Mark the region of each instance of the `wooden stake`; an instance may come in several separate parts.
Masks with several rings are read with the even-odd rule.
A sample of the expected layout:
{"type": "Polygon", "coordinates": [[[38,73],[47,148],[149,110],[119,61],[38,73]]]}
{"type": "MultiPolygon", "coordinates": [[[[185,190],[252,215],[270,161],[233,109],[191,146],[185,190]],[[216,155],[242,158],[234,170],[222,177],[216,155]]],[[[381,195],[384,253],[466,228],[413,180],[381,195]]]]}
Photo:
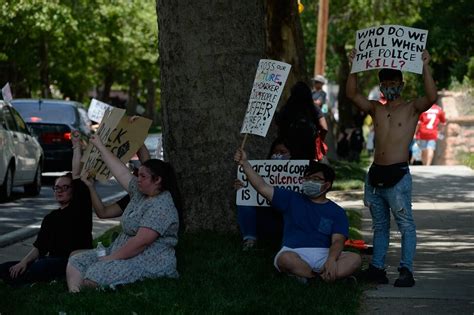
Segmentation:
{"type": "Polygon", "coordinates": [[[247,132],[244,136],[240,149],[243,150],[248,136],[248,134],[247,132]]]}

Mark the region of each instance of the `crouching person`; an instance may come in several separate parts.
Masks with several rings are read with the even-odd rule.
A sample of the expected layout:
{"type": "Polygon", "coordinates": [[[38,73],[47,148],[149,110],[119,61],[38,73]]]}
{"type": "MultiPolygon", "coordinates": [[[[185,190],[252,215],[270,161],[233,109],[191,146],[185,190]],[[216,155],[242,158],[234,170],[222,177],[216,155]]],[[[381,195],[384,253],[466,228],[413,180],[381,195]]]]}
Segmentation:
{"type": "Polygon", "coordinates": [[[325,281],[329,282],[348,277],[360,267],[361,259],[358,254],[350,252],[343,252],[344,242],[348,236],[349,228],[348,220],[344,210],[334,202],[326,198],[326,193],[331,189],[335,176],[334,171],[327,165],[312,160],[304,174],[303,193],[296,192],[286,189],[274,187],[266,183],[253,169],[248,161],[245,151],[240,149],[235,152],[234,161],[241,165],[251,184],[257,191],[271,202],[273,207],[282,212],[284,224],[282,249],[277,253],[274,262],[275,266],[278,270],[298,277],[305,282],[309,279],[319,276],[325,281]]]}

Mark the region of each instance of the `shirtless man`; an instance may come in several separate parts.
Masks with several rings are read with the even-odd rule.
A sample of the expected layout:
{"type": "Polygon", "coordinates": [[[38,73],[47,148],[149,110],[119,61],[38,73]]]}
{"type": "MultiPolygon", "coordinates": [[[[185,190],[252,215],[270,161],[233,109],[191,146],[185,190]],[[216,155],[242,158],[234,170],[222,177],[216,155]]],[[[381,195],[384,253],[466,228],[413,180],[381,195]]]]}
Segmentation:
{"type": "MultiPolygon", "coordinates": [[[[390,226],[390,209],[395,219],[402,237],[400,265],[398,269],[399,277],[393,285],[397,287],[412,287],[415,283],[413,276],[413,260],[416,248],[416,227],[412,216],[411,201],[411,187],[412,181],[407,162],[409,157],[409,146],[414,134],[417,124],[419,115],[430,108],[437,98],[437,90],[428,65],[430,60],[429,52],[425,50],[422,53],[424,86],[426,95],[417,99],[408,101],[403,99],[400,94],[404,84],[401,71],[392,69],[383,69],[379,72],[380,88],[388,102],[384,105],[377,101],[370,101],[357,91],[357,74],[349,74],[346,86],[346,94],[360,110],[367,112],[372,116],[375,127],[375,144],[374,161],[368,173],[366,181],[364,203],[369,207],[373,222],[374,235],[373,240],[374,248],[372,260],[364,275],[367,280],[382,284],[388,283],[384,264],[389,242],[390,226]]],[[[351,63],[356,53],[354,48],[349,57],[351,63]]]]}

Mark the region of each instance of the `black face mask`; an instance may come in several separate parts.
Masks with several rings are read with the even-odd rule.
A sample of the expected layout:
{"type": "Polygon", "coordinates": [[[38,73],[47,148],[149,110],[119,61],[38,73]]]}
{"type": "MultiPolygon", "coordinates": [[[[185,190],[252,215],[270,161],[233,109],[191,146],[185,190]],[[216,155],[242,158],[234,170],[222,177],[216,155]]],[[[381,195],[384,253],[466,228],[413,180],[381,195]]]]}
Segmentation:
{"type": "Polygon", "coordinates": [[[400,97],[401,92],[403,88],[403,84],[398,85],[400,86],[388,87],[386,87],[380,86],[380,89],[384,96],[388,101],[392,101],[400,97]]]}

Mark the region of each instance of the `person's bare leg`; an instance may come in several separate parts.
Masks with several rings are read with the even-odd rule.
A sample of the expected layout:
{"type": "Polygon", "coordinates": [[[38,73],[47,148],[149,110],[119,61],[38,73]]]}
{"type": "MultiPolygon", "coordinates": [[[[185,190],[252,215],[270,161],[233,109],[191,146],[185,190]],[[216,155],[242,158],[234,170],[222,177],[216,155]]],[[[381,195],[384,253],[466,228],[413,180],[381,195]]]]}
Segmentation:
{"type": "Polygon", "coordinates": [[[278,256],[277,260],[277,264],[280,270],[280,271],[299,276],[307,278],[313,278],[315,275],[312,270],[312,269],[305,261],[301,259],[299,255],[293,252],[288,251],[284,251],[278,256]]]}
{"type": "Polygon", "coordinates": [[[351,252],[343,252],[339,257],[336,262],[337,266],[336,278],[339,279],[347,277],[351,275],[359,268],[360,268],[362,260],[361,261],[361,256],[355,253],[351,252]]]}
{"type": "Polygon", "coordinates": [[[424,165],[428,165],[426,166],[432,165],[432,161],[434,156],[434,150],[430,149],[426,149],[427,153],[426,151],[426,164],[424,165]]]}
{"type": "Polygon", "coordinates": [[[67,284],[69,292],[74,293],[75,293],[79,292],[81,287],[83,283],[83,279],[81,273],[74,267],[68,263],[66,269],[66,276],[67,284]]]}
{"type": "Polygon", "coordinates": [[[95,282],[91,280],[87,279],[86,278],[83,282],[83,286],[86,287],[94,288],[98,287],[98,284],[95,282]]]}
{"type": "Polygon", "coordinates": [[[422,162],[423,165],[427,165],[427,149],[423,149],[421,154],[422,162]]]}

